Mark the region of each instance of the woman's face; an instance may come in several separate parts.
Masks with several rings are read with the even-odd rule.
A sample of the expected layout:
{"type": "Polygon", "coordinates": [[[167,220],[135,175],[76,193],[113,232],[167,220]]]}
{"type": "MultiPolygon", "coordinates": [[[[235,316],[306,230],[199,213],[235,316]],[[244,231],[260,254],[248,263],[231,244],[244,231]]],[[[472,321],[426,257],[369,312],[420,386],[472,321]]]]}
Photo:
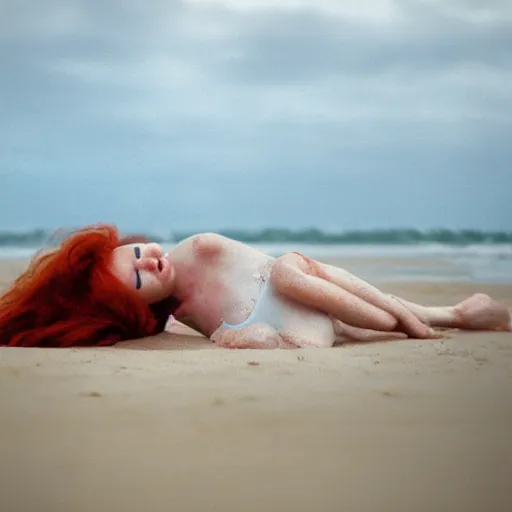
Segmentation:
{"type": "Polygon", "coordinates": [[[110,270],[122,283],[136,291],[147,304],[152,304],[170,296],[173,290],[174,280],[174,268],[164,255],[159,245],[154,243],[135,243],[118,247],[114,250],[110,270]]]}

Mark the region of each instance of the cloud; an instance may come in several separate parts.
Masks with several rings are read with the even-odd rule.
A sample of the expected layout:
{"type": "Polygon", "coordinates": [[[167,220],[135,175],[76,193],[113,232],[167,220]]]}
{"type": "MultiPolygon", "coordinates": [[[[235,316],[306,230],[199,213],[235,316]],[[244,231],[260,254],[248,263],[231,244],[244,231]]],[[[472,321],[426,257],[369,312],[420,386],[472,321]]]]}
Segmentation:
{"type": "Polygon", "coordinates": [[[322,78],[366,75],[377,79],[383,73],[393,71],[404,78],[411,73],[427,76],[434,72],[443,72],[455,66],[473,65],[488,68],[511,68],[512,55],[509,50],[512,45],[512,25],[510,20],[497,19],[492,22],[481,24],[468,23],[459,18],[446,16],[434,6],[417,8],[403,2],[403,18],[393,23],[380,25],[331,16],[311,10],[295,11],[267,12],[258,17],[253,15],[237,38],[239,56],[229,61],[218,73],[226,73],[233,79],[251,83],[265,82],[277,83],[317,81],[322,78]]]}
{"type": "MultiPolygon", "coordinates": [[[[158,195],[157,210],[166,211],[160,189],[172,190],[172,203],[188,210],[189,204],[177,190],[199,194],[204,207],[188,217],[200,219],[211,208],[224,221],[231,206],[251,203],[250,190],[262,192],[258,179],[288,183],[289,197],[301,201],[306,193],[333,195],[328,205],[337,201],[334,189],[344,183],[358,193],[367,181],[383,175],[381,186],[412,176],[425,187],[444,173],[462,181],[484,168],[492,182],[510,165],[512,154],[507,138],[512,122],[512,9],[507,1],[375,0],[361,4],[331,0],[223,0],[155,0],[148,2],[112,0],[99,3],[85,0],[0,0],[0,111],[0,181],[15,172],[40,184],[52,183],[51,198],[75,184],[92,194],[96,185],[106,191],[118,187],[124,199],[100,211],[115,216],[130,215],[132,197],[158,195]],[[233,200],[222,205],[202,191],[201,182],[207,192],[217,185],[233,200]]],[[[290,198],[281,209],[296,211],[290,198]]],[[[324,223],[319,210],[310,223],[324,223]]],[[[52,223],[62,215],[62,207],[54,212],[52,223]]]]}

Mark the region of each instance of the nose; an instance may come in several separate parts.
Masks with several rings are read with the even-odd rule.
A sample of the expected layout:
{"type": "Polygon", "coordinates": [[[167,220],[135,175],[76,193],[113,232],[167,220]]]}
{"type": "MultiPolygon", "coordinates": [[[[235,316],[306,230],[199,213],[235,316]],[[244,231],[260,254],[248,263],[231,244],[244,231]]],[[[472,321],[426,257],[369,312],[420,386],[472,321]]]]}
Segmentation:
{"type": "Polygon", "coordinates": [[[134,265],[137,270],[143,270],[151,272],[155,272],[158,268],[158,258],[153,257],[149,257],[145,255],[139,259],[134,261],[134,265]]]}
{"type": "Polygon", "coordinates": [[[144,245],[142,249],[142,253],[140,258],[134,260],[134,264],[136,269],[141,270],[152,272],[156,272],[159,268],[159,261],[163,256],[163,252],[159,244],[155,243],[149,243],[144,245]]]}
{"type": "Polygon", "coordinates": [[[163,252],[159,244],[155,243],[148,243],[145,247],[143,252],[143,256],[146,256],[158,259],[162,257],[163,256],[163,252]]]}

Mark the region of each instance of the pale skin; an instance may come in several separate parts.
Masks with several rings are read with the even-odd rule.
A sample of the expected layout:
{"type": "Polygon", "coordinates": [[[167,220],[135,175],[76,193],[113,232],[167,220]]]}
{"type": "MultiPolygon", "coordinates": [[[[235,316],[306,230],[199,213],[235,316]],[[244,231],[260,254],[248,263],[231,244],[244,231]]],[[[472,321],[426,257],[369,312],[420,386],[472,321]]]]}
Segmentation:
{"type": "Polygon", "coordinates": [[[133,244],[115,249],[111,270],[128,287],[135,288],[146,302],[153,303],[173,294],[182,304],[174,314],[176,319],[212,339],[219,347],[234,348],[268,348],[329,347],[337,343],[349,341],[373,341],[412,338],[433,339],[439,337],[432,327],[451,327],[463,329],[498,330],[512,330],[510,311],[484,294],[477,294],[454,306],[444,307],[425,307],[387,294],[345,270],[316,261],[297,253],[289,253],[277,258],[273,258],[251,247],[216,234],[200,234],[184,240],[166,255],[157,244],[133,244]],[[275,295],[283,321],[278,329],[264,322],[252,324],[238,329],[224,326],[223,321],[229,324],[239,324],[249,317],[262,292],[262,282],[268,282],[275,295]]]}

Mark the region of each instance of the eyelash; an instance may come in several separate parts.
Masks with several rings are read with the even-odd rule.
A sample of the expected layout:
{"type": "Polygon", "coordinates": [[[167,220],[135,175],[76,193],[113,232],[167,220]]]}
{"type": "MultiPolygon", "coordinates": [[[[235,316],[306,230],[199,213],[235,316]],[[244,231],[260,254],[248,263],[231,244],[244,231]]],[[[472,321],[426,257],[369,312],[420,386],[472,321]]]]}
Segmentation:
{"type": "MultiPolygon", "coordinates": [[[[138,270],[135,270],[136,282],[136,289],[140,289],[141,287],[141,281],[140,274],[138,270]]],[[[139,259],[141,255],[140,253],[140,249],[137,245],[134,249],[134,251],[136,259],[139,259]]]]}

